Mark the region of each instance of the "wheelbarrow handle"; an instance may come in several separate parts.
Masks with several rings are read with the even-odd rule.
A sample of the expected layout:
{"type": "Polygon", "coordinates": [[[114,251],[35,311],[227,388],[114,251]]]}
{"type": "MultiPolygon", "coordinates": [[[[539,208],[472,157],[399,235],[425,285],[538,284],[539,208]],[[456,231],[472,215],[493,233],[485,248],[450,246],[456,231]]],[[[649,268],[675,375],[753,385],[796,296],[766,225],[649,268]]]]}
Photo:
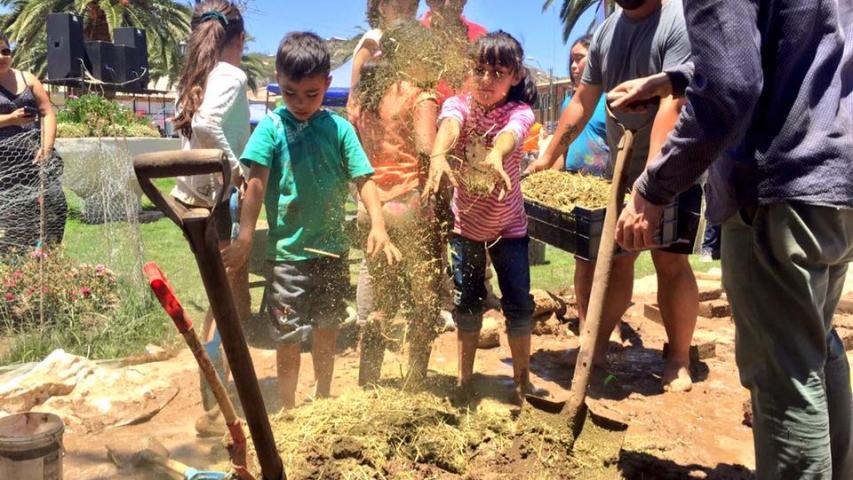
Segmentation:
{"type": "Polygon", "coordinates": [[[155,262],[149,262],[144,265],[143,270],[151,288],[158,300],[172,320],[181,334],[184,334],[193,328],[192,322],[186,315],[182,306],[177,298],[171,285],[163,272],[155,262]]]}
{"type": "Polygon", "coordinates": [[[218,173],[222,175],[222,186],[215,196],[213,209],[210,213],[211,217],[226,196],[230,187],[231,177],[231,169],[227,157],[223,151],[218,149],[200,149],[196,150],[180,150],[141,154],[134,157],[133,162],[134,170],[142,190],[161,211],[180,227],[184,229],[184,219],[198,215],[168,195],[164,195],[151,181],[153,179],[218,173]]]}

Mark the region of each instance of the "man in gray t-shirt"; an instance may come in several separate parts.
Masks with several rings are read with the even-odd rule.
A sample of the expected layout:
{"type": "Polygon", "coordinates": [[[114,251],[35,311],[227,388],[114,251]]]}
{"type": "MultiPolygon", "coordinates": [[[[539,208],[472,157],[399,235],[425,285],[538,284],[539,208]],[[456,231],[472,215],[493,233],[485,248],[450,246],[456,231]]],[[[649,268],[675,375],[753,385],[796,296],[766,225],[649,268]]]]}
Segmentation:
{"type": "MultiPolygon", "coordinates": [[[[622,9],[608,18],[597,30],[590,45],[586,68],[581,83],[567,108],[563,112],[552,142],[539,159],[528,167],[528,172],[559,167],[559,156],[585,127],[603,93],[625,81],[658,73],[686,62],[691,58],[681,0],[616,0],[622,9]]],[[[662,377],[663,389],[670,391],[687,391],[693,387],[689,371],[689,350],[698,312],[698,288],[687,256],[693,246],[676,245],[667,249],[654,250],[652,254],[658,277],[658,301],[669,340],[669,348],[662,377]]],[[[682,102],[669,95],[643,114],[620,115],[619,121],[629,128],[639,130],[635,136],[633,157],[627,180],[632,184],[645,168],[648,158],[656,156],[678,117],[682,102]]],[[[605,363],[609,337],[630,303],[632,295],[635,255],[626,255],[615,258],[594,362],[600,366],[605,363]]],[[[576,258],[575,289],[581,320],[585,318],[594,272],[594,263],[576,258]]],[[[622,130],[608,117],[607,132],[613,165],[622,130]]],[[[692,203],[697,211],[701,202],[701,188],[697,186],[678,201],[692,203]]],[[[571,362],[574,355],[570,354],[567,359],[571,362]]]]}
{"type": "MultiPolygon", "coordinates": [[[[668,0],[657,11],[640,20],[632,20],[623,12],[618,12],[607,19],[595,33],[590,45],[586,68],[582,78],[583,84],[600,86],[607,93],[622,82],[662,72],[689,61],[691,53],[681,0],[668,0]]],[[[637,129],[633,146],[634,152],[628,177],[628,185],[632,185],[644,170],[648,156],[651,131],[659,106],[655,106],[640,114],[616,114],[619,121],[628,128],[637,129]]],[[[608,115],[607,120],[607,138],[611,152],[617,152],[622,131],[608,115]]]]}

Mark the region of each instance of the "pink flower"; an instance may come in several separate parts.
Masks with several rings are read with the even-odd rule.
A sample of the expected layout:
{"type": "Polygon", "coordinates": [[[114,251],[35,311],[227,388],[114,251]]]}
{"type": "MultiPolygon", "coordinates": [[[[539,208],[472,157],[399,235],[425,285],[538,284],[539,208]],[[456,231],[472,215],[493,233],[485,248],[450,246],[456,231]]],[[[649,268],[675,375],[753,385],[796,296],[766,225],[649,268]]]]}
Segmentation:
{"type": "Polygon", "coordinates": [[[102,264],[97,264],[95,267],[95,271],[99,273],[103,273],[106,269],[106,267],[102,264]]]}
{"type": "Polygon", "coordinates": [[[4,287],[8,289],[14,288],[17,284],[15,280],[13,279],[9,279],[4,282],[4,287]]]}
{"type": "Polygon", "coordinates": [[[17,269],[14,273],[13,271],[13,276],[15,280],[18,280],[24,277],[24,273],[22,271],[18,270],[17,269]]]}
{"type": "Polygon", "coordinates": [[[8,293],[5,293],[4,297],[7,302],[10,302],[14,300],[15,298],[15,296],[10,292],[6,292],[8,293]]]}
{"type": "Polygon", "coordinates": [[[87,287],[82,287],[80,290],[81,295],[85,298],[86,298],[90,297],[92,292],[91,288],[87,287]]]}
{"type": "Polygon", "coordinates": [[[35,259],[47,257],[47,254],[43,252],[44,251],[40,248],[36,248],[31,254],[32,258],[37,258],[35,259]]]}

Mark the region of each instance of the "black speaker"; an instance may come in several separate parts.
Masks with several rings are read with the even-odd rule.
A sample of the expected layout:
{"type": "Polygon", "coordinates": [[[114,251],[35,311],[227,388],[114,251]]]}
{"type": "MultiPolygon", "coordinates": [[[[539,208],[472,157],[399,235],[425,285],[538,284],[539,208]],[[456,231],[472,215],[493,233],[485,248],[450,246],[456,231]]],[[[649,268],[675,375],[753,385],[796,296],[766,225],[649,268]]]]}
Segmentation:
{"type": "MultiPolygon", "coordinates": [[[[126,81],[141,75],[141,77],[137,83],[136,89],[143,90],[148,88],[149,78],[149,67],[148,60],[147,39],[145,31],[141,29],[126,27],[124,28],[116,28],[113,32],[114,42],[116,46],[126,46],[131,48],[117,50],[117,55],[124,55],[126,70],[128,73],[135,72],[133,76],[127,77],[126,81]]],[[[126,88],[134,86],[127,85],[126,88]]]]}
{"type": "Polygon", "coordinates": [[[99,41],[93,41],[91,42],[85,42],[85,48],[88,59],[90,72],[93,77],[106,83],[113,83],[117,82],[119,67],[116,62],[116,55],[114,43],[99,41]]]}
{"type": "Polygon", "coordinates": [[[114,54],[115,82],[121,85],[120,90],[129,91],[135,91],[139,90],[139,82],[136,80],[139,75],[134,59],[135,53],[135,48],[124,45],[120,45],[114,44],[114,54]]]}
{"type": "Polygon", "coordinates": [[[53,80],[71,78],[78,78],[82,77],[81,61],[85,59],[83,28],[83,23],[81,18],[75,15],[67,13],[49,13],[47,17],[47,48],[48,78],[53,80]]]}

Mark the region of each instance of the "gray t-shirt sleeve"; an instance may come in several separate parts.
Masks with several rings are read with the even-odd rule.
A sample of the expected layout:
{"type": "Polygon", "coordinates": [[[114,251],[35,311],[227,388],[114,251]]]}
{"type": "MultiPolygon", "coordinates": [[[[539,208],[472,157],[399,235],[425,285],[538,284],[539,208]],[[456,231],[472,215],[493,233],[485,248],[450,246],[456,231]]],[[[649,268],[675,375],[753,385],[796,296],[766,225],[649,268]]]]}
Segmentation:
{"type": "Polygon", "coordinates": [[[664,71],[673,69],[691,60],[691,46],[686,27],[686,23],[682,12],[675,10],[672,20],[671,27],[664,41],[663,60],[662,68],[664,71]]]}
{"type": "Polygon", "coordinates": [[[602,70],[601,47],[602,29],[600,26],[592,38],[588,51],[586,67],[582,75],[582,83],[590,85],[601,85],[603,82],[602,70]]]}

